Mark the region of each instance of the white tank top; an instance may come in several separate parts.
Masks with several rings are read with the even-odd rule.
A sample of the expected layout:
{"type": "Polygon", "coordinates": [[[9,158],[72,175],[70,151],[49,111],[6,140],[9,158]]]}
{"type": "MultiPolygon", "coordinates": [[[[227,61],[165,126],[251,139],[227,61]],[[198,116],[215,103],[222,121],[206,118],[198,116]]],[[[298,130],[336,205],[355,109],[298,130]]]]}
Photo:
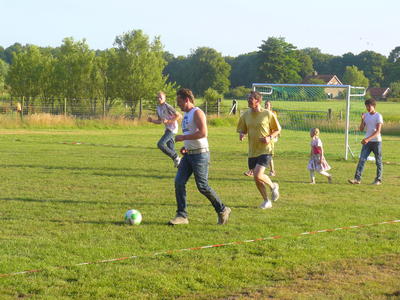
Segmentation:
{"type": "MultiPolygon", "coordinates": [[[[194,120],[194,115],[195,111],[200,110],[198,107],[193,107],[189,112],[185,112],[182,122],[182,130],[184,135],[192,134],[198,131],[198,129],[194,120]]],[[[203,138],[194,140],[184,140],[184,144],[186,149],[189,150],[193,150],[205,148],[208,148],[208,141],[206,137],[203,138]]]]}

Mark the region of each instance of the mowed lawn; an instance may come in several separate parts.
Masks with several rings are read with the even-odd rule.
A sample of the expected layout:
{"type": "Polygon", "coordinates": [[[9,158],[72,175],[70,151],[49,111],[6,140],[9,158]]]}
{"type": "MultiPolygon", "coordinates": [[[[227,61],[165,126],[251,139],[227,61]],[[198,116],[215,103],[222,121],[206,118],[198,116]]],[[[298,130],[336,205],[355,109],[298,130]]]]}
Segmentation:
{"type": "Polygon", "coordinates": [[[275,161],[281,197],[270,210],[257,209],[261,199],[251,178],[241,175],[247,168],[247,142],[239,142],[234,127],[209,127],[211,153],[210,184],[233,211],[227,226],[218,226],[216,214],[207,200],[196,189],[193,178],[187,183],[190,225],[170,227],[165,224],[175,215],[174,177],[176,172],[171,161],[154,146],[163,132],[161,126],[139,126],[130,130],[2,130],[0,140],[1,163],[0,222],[0,275],[35,269],[41,272],[0,277],[0,299],[47,299],[181,299],[324,298],[359,299],[400,297],[400,223],[386,224],[299,236],[303,232],[396,220],[400,219],[400,137],[384,136],[384,183],[380,186],[372,186],[376,168],[372,162],[367,163],[362,184],[357,186],[347,185],[347,178],[353,178],[356,162],[342,160],[344,135],[322,133],[327,159],[332,166],[333,184],[329,185],[326,180],[317,174],[317,185],[309,185],[307,166],[310,142],[308,132],[284,131],[276,147],[275,161]],[[142,211],[143,221],[140,226],[123,225],[123,215],[130,207],[142,211]],[[173,250],[262,238],[281,235],[278,239],[249,242],[199,250],[167,252],[173,250]],[[138,257],[119,261],[78,266],[76,264],[132,256],[138,257]],[[72,144],[81,141],[88,144],[72,144]]]}

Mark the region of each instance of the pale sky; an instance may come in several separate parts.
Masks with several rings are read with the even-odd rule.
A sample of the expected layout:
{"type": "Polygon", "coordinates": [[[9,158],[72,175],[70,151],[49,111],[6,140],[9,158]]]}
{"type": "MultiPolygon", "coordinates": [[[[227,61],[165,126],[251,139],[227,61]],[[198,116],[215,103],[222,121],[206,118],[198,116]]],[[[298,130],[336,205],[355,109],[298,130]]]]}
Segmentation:
{"type": "Polygon", "coordinates": [[[357,54],[365,50],[371,50],[388,56],[391,50],[400,45],[400,0],[336,0],[332,1],[310,0],[168,0],[0,0],[0,46],[7,47],[15,43],[57,47],[61,45],[64,37],[72,37],[76,40],[86,39],[91,49],[104,49],[113,47],[115,37],[133,29],[140,29],[152,39],[159,35],[165,50],[175,55],[188,55],[193,50],[201,46],[211,47],[225,55],[235,56],[257,50],[261,43],[269,37],[283,37],[298,48],[317,47],[324,53],[339,55],[349,52],[357,54]]]}

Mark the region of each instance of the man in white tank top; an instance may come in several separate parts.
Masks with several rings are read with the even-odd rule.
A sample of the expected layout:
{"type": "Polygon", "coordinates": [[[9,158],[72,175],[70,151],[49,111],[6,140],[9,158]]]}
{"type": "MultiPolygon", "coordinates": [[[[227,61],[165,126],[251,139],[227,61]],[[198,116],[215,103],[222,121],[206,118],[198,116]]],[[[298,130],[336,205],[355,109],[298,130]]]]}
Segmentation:
{"type": "Polygon", "coordinates": [[[375,160],[377,169],[375,180],[372,184],[376,185],[380,185],[382,182],[382,173],[383,169],[382,158],[382,143],[381,130],[383,122],[383,118],[381,114],[376,111],[376,101],[373,99],[367,99],[365,102],[367,113],[362,114],[360,127],[360,131],[366,130],[365,137],[361,142],[362,148],[358,164],[356,170],[354,178],[347,181],[351,184],[361,184],[361,178],[364,168],[366,162],[370,153],[373,152],[375,156],[375,160]]]}
{"type": "Polygon", "coordinates": [[[208,171],[210,156],[207,137],[208,133],[206,117],[203,111],[194,105],[194,97],[192,91],[188,89],[180,89],[177,93],[177,103],[181,110],[185,112],[182,122],[182,127],[183,135],[178,135],[174,138],[176,142],[184,141],[184,147],[181,153],[185,153],[180,162],[175,179],[175,190],[177,206],[176,217],[169,221],[169,225],[187,224],[189,223],[186,209],[187,205],[186,192],[186,184],[191,175],[194,174],[197,188],[203,195],[207,197],[213,206],[218,216],[218,224],[222,225],[227,223],[231,210],[230,208],[225,206],[219,198],[215,191],[208,185],[208,171]]]}

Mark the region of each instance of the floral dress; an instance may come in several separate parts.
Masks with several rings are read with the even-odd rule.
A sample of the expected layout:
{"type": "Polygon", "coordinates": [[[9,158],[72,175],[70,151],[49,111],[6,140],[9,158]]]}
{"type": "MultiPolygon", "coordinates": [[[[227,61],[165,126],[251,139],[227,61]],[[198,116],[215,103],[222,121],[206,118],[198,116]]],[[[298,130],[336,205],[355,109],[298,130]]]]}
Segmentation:
{"type": "Polygon", "coordinates": [[[308,166],[308,170],[317,171],[317,172],[326,171],[330,170],[331,168],[324,157],[321,158],[322,150],[321,152],[322,145],[322,141],[318,138],[314,138],[311,142],[311,147],[312,155],[309,161],[308,166]]]}

